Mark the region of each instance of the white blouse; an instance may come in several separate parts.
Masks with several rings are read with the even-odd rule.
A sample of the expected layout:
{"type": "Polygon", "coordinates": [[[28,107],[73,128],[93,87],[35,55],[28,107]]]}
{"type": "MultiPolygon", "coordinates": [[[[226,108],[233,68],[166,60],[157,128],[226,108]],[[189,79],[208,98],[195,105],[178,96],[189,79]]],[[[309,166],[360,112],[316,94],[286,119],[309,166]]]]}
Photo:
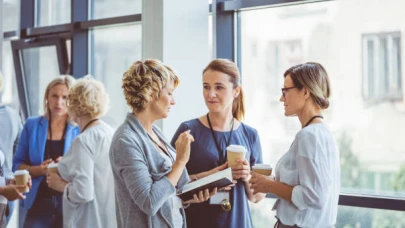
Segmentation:
{"type": "Polygon", "coordinates": [[[281,199],[276,202],[277,216],[284,225],[296,225],[300,227],[321,228],[333,227],[336,222],[340,185],[340,170],[339,153],[336,142],[331,133],[323,123],[316,123],[308,126],[299,131],[289,150],[278,162],[275,170],[276,180],[289,185],[294,186],[292,194],[292,204],[288,201],[281,199]]]}
{"type": "MultiPolygon", "coordinates": [[[[179,228],[183,227],[183,218],[180,212],[180,208],[184,207],[183,206],[180,198],[178,197],[174,194],[171,199],[172,209],[172,217],[174,225],[175,228],[179,228]]],[[[171,167],[176,159],[176,152],[167,147],[171,156],[171,158],[170,158],[165,154],[162,153],[164,152],[159,152],[165,160],[165,162],[169,164],[171,167]],[[172,158],[173,160],[173,161],[171,160],[172,158]]]]}
{"type": "MultiPolygon", "coordinates": [[[[0,176],[0,186],[6,186],[6,179],[4,175],[5,174],[4,171],[4,166],[3,166],[5,162],[5,157],[3,152],[0,148],[0,166],[3,167],[3,176],[0,176]]],[[[2,195],[0,195],[0,204],[7,204],[7,198],[2,195]]]]}
{"type": "Polygon", "coordinates": [[[103,122],[98,125],[90,127],[76,137],[71,146],[59,163],[58,170],[62,178],[69,182],[64,191],[63,196],[63,220],[64,228],[80,228],[82,227],[113,228],[117,227],[116,220],[115,206],[114,183],[109,156],[109,150],[112,137],[114,132],[112,128],[103,122]]]}

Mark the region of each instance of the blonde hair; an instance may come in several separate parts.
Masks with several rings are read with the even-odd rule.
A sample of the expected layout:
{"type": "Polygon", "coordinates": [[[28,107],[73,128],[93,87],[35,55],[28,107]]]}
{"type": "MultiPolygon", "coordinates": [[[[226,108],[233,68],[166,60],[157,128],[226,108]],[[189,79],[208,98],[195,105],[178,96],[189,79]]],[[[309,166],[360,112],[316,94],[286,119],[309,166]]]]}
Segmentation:
{"type": "Polygon", "coordinates": [[[322,65],[318,63],[314,62],[309,62],[297,65],[290,68],[284,73],[284,77],[290,76],[293,82],[295,87],[300,90],[305,87],[310,93],[316,104],[322,109],[327,109],[329,106],[329,99],[331,92],[330,80],[326,71],[322,65]]]}
{"type": "Polygon", "coordinates": [[[133,63],[130,67],[123,75],[123,83],[122,87],[124,92],[124,95],[128,105],[135,111],[141,112],[144,111],[151,98],[154,97],[158,99],[160,98],[160,94],[162,90],[167,84],[170,80],[174,82],[174,87],[176,88],[180,82],[178,77],[171,67],[165,65],[158,60],[154,59],[147,59],[145,60],[137,61],[133,63]]]}
{"type": "Polygon", "coordinates": [[[72,76],[66,75],[61,75],[63,76],[59,76],[54,79],[47,85],[44,96],[44,116],[48,118],[49,119],[51,115],[50,111],[48,107],[47,98],[52,87],[53,87],[56,85],[63,84],[61,85],[66,85],[69,90],[75,82],[75,80],[72,76]]]}
{"type": "Polygon", "coordinates": [[[229,76],[230,77],[230,81],[233,85],[233,89],[236,89],[239,85],[240,87],[240,92],[238,96],[234,99],[232,109],[232,113],[233,117],[237,119],[238,121],[242,121],[244,117],[245,112],[244,97],[244,93],[242,88],[241,85],[240,75],[239,70],[235,63],[227,59],[215,59],[209,63],[207,67],[203,70],[203,74],[208,70],[220,72],[225,74],[229,76]]]}
{"type": "Polygon", "coordinates": [[[107,112],[107,108],[109,103],[109,97],[105,90],[104,86],[101,82],[96,80],[91,76],[87,76],[78,80],[77,80],[75,84],[70,88],[68,97],[67,101],[68,111],[69,115],[79,117],[86,116],[91,118],[103,116],[107,112]]]}

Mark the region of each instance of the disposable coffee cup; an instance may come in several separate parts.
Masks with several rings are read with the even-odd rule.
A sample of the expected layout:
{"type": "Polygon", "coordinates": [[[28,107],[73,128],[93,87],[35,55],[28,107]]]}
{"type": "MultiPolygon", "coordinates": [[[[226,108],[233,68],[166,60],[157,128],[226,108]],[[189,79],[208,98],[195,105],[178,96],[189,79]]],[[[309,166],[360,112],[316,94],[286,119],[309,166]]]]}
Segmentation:
{"type": "Polygon", "coordinates": [[[231,145],[226,148],[227,152],[228,167],[231,167],[237,164],[237,159],[241,159],[245,158],[245,155],[247,151],[245,147],[240,145],[231,145]]]}
{"type": "Polygon", "coordinates": [[[252,167],[252,171],[253,171],[260,174],[267,176],[270,176],[272,172],[272,166],[268,164],[257,164],[253,166],[252,167]]]}
{"type": "Polygon", "coordinates": [[[29,192],[28,182],[29,180],[29,172],[26,170],[17,170],[16,172],[15,170],[14,176],[16,184],[16,185],[27,186],[23,189],[21,189],[21,192],[24,193],[29,192]]]}
{"type": "Polygon", "coordinates": [[[48,172],[59,174],[58,169],[58,163],[55,163],[53,162],[49,164],[48,167],[48,172]]]}

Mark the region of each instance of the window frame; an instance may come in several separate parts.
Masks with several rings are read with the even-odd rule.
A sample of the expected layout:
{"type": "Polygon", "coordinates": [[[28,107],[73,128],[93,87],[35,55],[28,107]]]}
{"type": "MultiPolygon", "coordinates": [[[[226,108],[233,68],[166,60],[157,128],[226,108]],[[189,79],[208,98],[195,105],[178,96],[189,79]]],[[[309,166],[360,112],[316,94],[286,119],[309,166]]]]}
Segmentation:
{"type": "Polygon", "coordinates": [[[401,31],[392,31],[394,32],[371,33],[362,35],[362,59],[363,57],[362,65],[363,95],[363,99],[369,103],[373,103],[389,101],[403,101],[403,88],[399,82],[394,95],[390,93],[390,85],[393,81],[402,82],[401,62],[393,61],[396,57],[395,55],[399,53],[401,60],[401,44],[399,44],[399,50],[395,49],[394,39],[398,39],[401,40],[401,31]],[[386,39],[387,48],[386,54],[388,55],[383,57],[381,50],[382,45],[381,40],[386,39]],[[382,71],[384,67],[384,59],[388,62],[387,66],[388,74],[384,75],[382,71]],[[373,54],[371,57],[368,48],[368,43],[372,41],[373,49],[373,54]],[[369,68],[372,67],[373,73],[373,81],[370,80],[369,68]],[[385,80],[387,85],[380,83],[385,80]],[[393,69],[395,68],[394,64],[397,64],[397,70],[393,69]],[[393,50],[389,51],[391,47],[393,50]],[[372,62],[370,67],[370,61],[372,62]]]}
{"type": "MultiPolygon", "coordinates": [[[[24,4],[20,4],[20,26],[18,31],[3,31],[3,36],[4,40],[9,40],[16,45],[12,49],[15,56],[19,56],[18,50],[27,46],[46,44],[48,42],[52,43],[55,38],[71,39],[70,52],[73,57],[69,66],[69,71],[73,77],[78,78],[88,74],[90,65],[89,62],[90,57],[89,48],[89,31],[94,28],[104,26],[124,24],[134,22],[140,23],[142,20],[142,14],[137,14],[129,15],[106,18],[89,20],[88,14],[91,0],[71,0],[71,22],[63,24],[36,27],[36,14],[37,0],[25,0],[24,4]],[[31,44],[33,41],[39,44],[31,44]]],[[[25,92],[19,89],[18,93],[22,111],[22,115],[26,117],[30,115],[25,92]]],[[[16,70],[16,80],[19,88],[25,84],[21,70],[16,70]]],[[[15,69],[21,69],[21,63],[14,58],[15,69]]],[[[67,53],[63,52],[61,60],[65,60],[67,53]]],[[[66,65],[64,61],[63,65],[66,65]]]]}

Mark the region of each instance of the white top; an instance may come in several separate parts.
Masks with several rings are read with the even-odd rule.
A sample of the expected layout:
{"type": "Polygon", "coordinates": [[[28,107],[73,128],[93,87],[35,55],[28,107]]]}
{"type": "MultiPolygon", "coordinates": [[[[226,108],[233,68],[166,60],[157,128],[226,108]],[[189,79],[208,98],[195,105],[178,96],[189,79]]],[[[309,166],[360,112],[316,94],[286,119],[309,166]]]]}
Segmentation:
{"type": "Polygon", "coordinates": [[[109,150],[112,137],[114,132],[112,128],[100,120],[100,125],[90,127],[76,137],[68,151],[59,163],[58,170],[62,178],[69,182],[64,191],[63,196],[63,223],[65,228],[84,227],[113,228],[117,227],[116,223],[114,183],[109,157],[109,150]]]}
{"type": "Polygon", "coordinates": [[[281,199],[276,202],[277,216],[284,225],[296,225],[300,227],[320,228],[333,227],[336,222],[340,184],[340,170],[339,153],[336,142],[331,133],[324,124],[319,123],[310,125],[299,131],[294,141],[289,150],[278,162],[275,170],[276,180],[289,185],[294,186],[292,194],[292,203],[285,200],[281,199]]]}
{"type": "MultiPolygon", "coordinates": [[[[0,166],[4,168],[5,158],[3,151],[0,148],[0,166]]],[[[2,186],[6,186],[6,179],[4,175],[4,170],[3,171],[3,176],[0,176],[0,184],[1,188],[2,186]]],[[[2,195],[0,195],[0,204],[7,204],[7,198],[2,195]]]]}
{"type": "MultiPolygon", "coordinates": [[[[182,228],[183,226],[183,218],[180,212],[180,208],[184,207],[183,206],[180,198],[175,194],[174,194],[171,199],[172,209],[173,211],[172,216],[174,227],[175,228],[182,228]]],[[[160,152],[160,153],[165,160],[165,162],[169,164],[169,166],[172,166],[173,165],[173,161],[165,154],[162,153],[164,152],[160,152]]],[[[176,159],[176,153],[173,151],[168,147],[167,148],[168,150],[171,155],[173,160],[175,161],[176,159]]]]}

